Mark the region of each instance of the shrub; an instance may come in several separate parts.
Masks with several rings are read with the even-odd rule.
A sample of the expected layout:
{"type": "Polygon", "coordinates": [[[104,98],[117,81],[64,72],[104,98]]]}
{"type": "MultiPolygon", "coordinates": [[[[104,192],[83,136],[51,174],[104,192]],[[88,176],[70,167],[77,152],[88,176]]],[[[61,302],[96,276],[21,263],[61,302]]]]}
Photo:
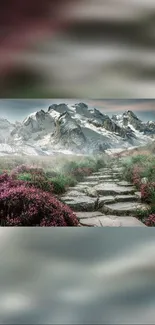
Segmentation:
{"type": "Polygon", "coordinates": [[[155,227],[155,214],[150,214],[152,215],[148,215],[150,216],[146,219],[145,224],[146,226],[151,227],[155,227]]]}
{"type": "Polygon", "coordinates": [[[141,185],[141,173],[143,172],[143,168],[136,165],[136,166],[133,167],[131,180],[135,186],[139,189],[141,185]]]}
{"type": "Polygon", "coordinates": [[[84,177],[84,176],[88,176],[92,174],[93,170],[92,168],[86,167],[79,167],[77,168],[73,170],[72,169],[71,175],[72,173],[73,177],[75,177],[77,181],[81,181],[84,177]]]}
{"type": "Polygon", "coordinates": [[[81,181],[84,177],[84,176],[88,176],[92,173],[96,171],[100,168],[105,166],[105,163],[103,159],[101,158],[97,158],[96,160],[90,157],[87,157],[86,159],[79,161],[72,161],[69,163],[64,165],[64,172],[73,176],[77,181],[81,181]]]}
{"type": "Polygon", "coordinates": [[[137,211],[137,217],[143,221],[147,226],[155,226],[154,218],[155,214],[155,160],[154,156],[150,155],[146,155],[141,154],[143,155],[138,155],[133,157],[129,160],[125,160],[123,166],[124,164],[124,172],[125,178],[133,182],[134,184],[141,193],[141,200],[145,203],[149,204],[149,208],[145,211],[137,211]],[[142,178],[143,178],[146,177],[147,180],[146,184],[142,183],[142,178]]]}
{"type": "Polygon", "coordinates": [[[27,172],[23,173],[19,173],[17,177],[19,180],[27,181],[31,181],[32,179],[32,175],[29,173],[25,173],[27,172]]]}
{"type": "Polygon", "coordinates": [[[46,171],[45,174],[47,178],[57,177],[58,175],[58,173],[54,171],[46,171]]]}
{"type": "Polygon", "coordinates": [[[13,169],[11,173],[10,172],[11,177],[12,177],[16,178],[20,173],[20,175],[23,174],[32,174],[44,176],[45,174],[45,173],[42,168],[37,168],[33,166],[30,166],[22,164],[23,165],[20,165],[13,169]]]}
{"type": "Polygon", "coordinates": [[[149,216],[151,212],[151,208],[146,209],[148,210],[138,209],[137,209],[136,213],[136,217],[144,223],[145,223],[145,222],[149,216]]]}
{"type": "Polygon", "coordinates": [[[138,154],[140,155],[133,156],[132,159],[132,164],[139,164],[140,163],[141,164],[146,163],[147,156],[146,155],[138,154]]]}
{"type": "Polygon", "coordinates": [[[49,179],[47,178],[46,173],[42,170],[44,169],[23,165],[21,165],[12,170],[11,174],[10,174],[13,179],[25,181],[25,182],[29,182],[29,186],[34,186],[34,187],[42,189],[44,191],[52,192],[53,190],[53,186],[49,179]]]}
{"type": "Polygon", "coordinates": [[[69,207],[60,202],[49,193],[43,191],[34,187],[29,187],[26,182],[14,180],[5,176],[4,181],[0,183],[0,225],[3,226],[55,226],[53,227],[62,226],[78,226],[78,221],[75,214],[71,210],[69,207]]]}
{"type": "Polygon", "coordinates": [[[60,175],[56,176],[58,177],[51,178],[51,180],[53,187],[53,192],[56,194],[61,194],[65,192],[67,188],[67,187],[76,185],[76,179],[72,176],[60,174],[60,175]]]}
{"type": "Polygon", "coordinates": [[[31,181],[29,181],[29,185],[44,190],[42,191],[53,192],[53,185],[48,178],[44,177],[46,176],[32,174],[31,179],[31,181]]]}
{"type": "Polygon", "coordinates": [[[8,181],[10,178],[8,174],[6,173],[4,173],[0,175],[0,184],[2,184],[4,182],[8,181]]]}
{"type": "Polygon", "coordinates": [[[103,158],[98,158],[96,161],[95,168],[97,172],[100,168],[106,167],[104,166],[106,165],[105,162],[103,158]]]}
{"type": "Polygon", "coordinates": [[[142,176],[142,177],[146,177],[150,182],[155,182],[155,162],[149,164],[148,165],[147,163],[143,171],[142,176]]]}
{"type": "Polygon", "coordinates": [[[155,203],[155,183],[148,183],[144,184],[141,184],[140,189],[141,193],[141,197],[142,201],[146,202],[147,203],[153,203],[151,204],[155,203]]]}

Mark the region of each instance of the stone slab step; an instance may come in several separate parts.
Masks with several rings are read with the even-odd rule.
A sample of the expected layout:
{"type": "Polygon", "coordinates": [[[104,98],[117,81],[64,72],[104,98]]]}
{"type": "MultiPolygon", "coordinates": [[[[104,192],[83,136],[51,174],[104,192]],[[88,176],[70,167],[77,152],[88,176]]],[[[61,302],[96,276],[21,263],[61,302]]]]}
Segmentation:
{"type": "MultiPolygon", "coordinates": [[[[109,179],[105,179],[104,182],[103,180],[98,182],[98,184],[105,183],[103,182],[109,183],[116,183],[116,185],[119,181],[119,179],[117,178],[113,178],[109,179]]],[[[96,183],[96,185],[97,185],[97,184],[96,183]]]]}
{"type": "Polygon", "coordinates": [[[75,188],[73,189],[72,190],[67,192],[66,194],[62,195],[61,196],[62,199],[66,198],[64,199],[68,198],[66,199],[73,197],[78,197],[85,196],[85,193],[77,191],[79,190],[75,188]]]}
{"type": "Polygon", "coordinates": [[[137,195],[133,194],[127,194],[125,195],[119,195],[115,196],[115,201],[118,202],[132,202],[136,201],[139,202],[138,199],[137,195]]]}
{"type": "Polygon", "coordinates": [[[129,182],[125,181],[121,181],[117,182],[117,185],[122,186],[133,186],[133,184],[129,182]]]}
{"type": "MultiPolygon", "coordinates": [[[[103,172],[94,173],[91,175],[90,176],[104,176],[105,178],[108,177],[109,178],[109,177],[112,177],[112,175],[116,175],[116,176],[119,175],[118,173],[114,173],[114,174],[110,172],[104,173],[103,172]]],[[[88,177],[89,177],[89,176],[88,177]]]]}
{"type": "MultiPolygon", "coordinates": [[[[92,174],[94,175],[91,176],[96,177],[103,179],[103,180],[108,179],[113,179],[114,177],[118,178],[117,175],[108,174],[106,175],[101,174],[97,175],[92,174]]],[[[89,175],[88,177],[90,177],[89,175]]]]}
{"type": "Polygon", "coordinates": [[[91,197],[84,195],[80,195],[82,196],[74,197],[69,197],[67,196],[62,198],[61,196],[61,201],[63,202],[71,208],[72,210],[77,211],[94,211],[96,210],[97,200],[98,202],[97,198],[91,197]]]}
{"type": "Polygon", "coordinates": [[[134,202],[134,201],[138,203],[139,202],[139,198],[135,195],[134,195],[126,194],[128,195],[123,195],[111,196],[113,195],[109,196],[100,196],[99,198],[98,207],[101,208],[102,208],[104,204],[109,203],[126,202],[134,202]]]}
{"type": "Polygon", "coordinates": [[[82,187],[86,186],[84,187],[90,186],[88,187],[93,186],[94,186],[98,184],[98,181],[82,181],[84,182],[80,182],[75,186],[77,187],[79,187],[84,186],[82,187]]]}
{"type": "Polygon", "coordinates": [[[135,191],[135,195],[140,199],[141,199],[141,192],[137,191],[136,193],[135,191]]]}
{"type": "Polygon", "coordinates": [[[94,176],[103,175],[104,173],[100,171],[96,172],[95,171],[92,175],[94,176]]]}
{"type": "Polygon", "coordinates": [[[88,218],[80,218],[80,224],[84,226],[91,227],[146,227],[145,225],[136,218],[134,217],[124,216],[120,217],[108,215],[101,215],[103,216],[99,216],[88,218]]]}
{"type": "Polygon", "coordinates": [[[110,171],[111,173],[111,168],[109,167],[107,168],[106,166],[105,168],[101,168],[100,167],[99,172],[106,173],[108,173],[110,171]]]}
{"type": "Polygon", "coordinates": [[[93,211],[91,212],[75,212],[76,215],[79,220],[82,219],[87,219],[103,216],[103,214],[99,211],[93,211]]]}
{"type": "Polygon", "coordinates": [[[118,174],[122,173],[122,171],[110,169],[111,168],[106,168],[108,169],[101,169],[100,168],[99,173],[105,174],[103,175],[107,174],[111,174],[109,175],[114,174],[118,174]]]}
{"type": "Polygon", "coordinates": [[[95,186],[95,189],[99,195],[117,195],[134,194],[135,190],[135,187],[131,187],[131,186],[129,187],[125,186],[127,187],[120,186],[114,183],[110,183],[104,182],[106,183],[100,184],[95,186]]]}
{"type": "Polygon", "coordinates": [[[108,179],[112,179],[112,177],[110,174],[107,178],[107,175],[95,175],[97,176],[91,175],[93,176],[88,176],[83,179],[87,182],[91,181],[90,182],[94,181],[98,181],[102,180],[105,181],[108,177],[108,179]]]}
{"type": "Polygon", "coordinates": [[[119,182],[119,179],[117,178],[110,178],[112,179],[99,180],[97,184],[95,186],[99,184],[110,183],[114,183],[114,184],[119,182]]]}
{"type": "Polygon", "coordinates": [[[148,205],[137,202],[117,202],[119,203],[105,204],[102,208],[102,212],[104,212],[106,214],[119,215],[117,216],[126,215],[131,215],[131,216],[135,215],[137,210],[147,210],[149,206],[148,205]]]}

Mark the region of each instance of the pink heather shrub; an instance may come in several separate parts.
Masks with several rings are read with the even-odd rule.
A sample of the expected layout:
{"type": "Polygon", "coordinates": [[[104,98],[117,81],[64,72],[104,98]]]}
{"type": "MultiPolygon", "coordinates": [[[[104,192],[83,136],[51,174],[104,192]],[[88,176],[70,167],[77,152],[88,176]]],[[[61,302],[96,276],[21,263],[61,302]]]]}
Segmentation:
{"type": "Polygon", "coordinates": [[[9,176],[6,172],[0,175],[0,184],[9,180],[10,180],[10,177],[9,176]]]}
{"type": "Polygon", "coordinates": [[[0,175],[0,225],[3,226],[52,226],[57,227],[76,226],[78,225],[78,221],[75,214],[71,210],[69,207],[60,202],[49,193],[43,191],[32,186],[29,186],[28,182],[15,180],[6,174],[2,174],[4,175],[0,175]]]}
{"type": "Polygon", "coordinates": [[[149,227],[155,227],[155,214],[153,214],[149,215],[149,216],[145,222],[145,225],[149,227]]]}
{"type": "Polygon", "coordinates": [[[132,174],[132,180],[134,185],[138,188],[140,187],[141,183],[141,174],[143,170],[141,167],[137,166],[136,165],[133,169],[132,174]]]}
{"type": "Polygon", "coordinates": [[[140,188],[141,194],[141,198],[144,202],[149,203],[153,202],[152,201],[152,193],[155,192],[155,184],[153,181],[152,183],[150,182],[146,184],[141,184],[140,188]]]}
{"type": "Polygon", "coordinates": [[[45,173],[42,168],[36,168],[32,166],[21,165],[12,170],[12,171],[10,174],[11,178],[18,180],[18,179],[22,174],[27,173],[31,175],[31,180],[26,183],[30,185],[30,186],[34,186],[34,187],[42,189],[44,191],[53,192],[53,186],[51,182],[48,179],[45,173]]]}
{"type": "Polygon", "coordinates": [[[41,176],[45,175],[45,174],[42,168],[37,168],[33,166],[29,166],[22,164],[24,165],[20,165],[13,169],[10,174],[11,177],[15,177],[16,179],[17,175],[18,175],[22,173],[28,173],[32,174],[41,175],[41,176]]]}

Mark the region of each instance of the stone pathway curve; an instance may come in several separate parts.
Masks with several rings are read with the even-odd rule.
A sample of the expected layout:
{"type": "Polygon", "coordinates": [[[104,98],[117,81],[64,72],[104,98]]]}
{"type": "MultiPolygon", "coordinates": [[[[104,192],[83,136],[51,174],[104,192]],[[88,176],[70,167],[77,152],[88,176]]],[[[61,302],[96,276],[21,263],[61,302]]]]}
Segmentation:
{"type": "Polygon", "coordinates": [[[120,177],[123,169],[115,165],[116,166],[106,167],[101,169],[97,172],[92,174],[91,176],[85,177],[84,181],[79,183],[73,188],[69,188],[68,192],[61,196],[61,200],[65,203],[72,208],[72,209],[76,214],[79,220],[79,224],[82,226],[93,227],[140,227],[145,227],[145,225],[136,218],[135,215],[137,209],[146,209],[149,207],[145,204],[142,204],[140,200],[140,196],[133,185],[125,181],[120,181],[120,177]]]}

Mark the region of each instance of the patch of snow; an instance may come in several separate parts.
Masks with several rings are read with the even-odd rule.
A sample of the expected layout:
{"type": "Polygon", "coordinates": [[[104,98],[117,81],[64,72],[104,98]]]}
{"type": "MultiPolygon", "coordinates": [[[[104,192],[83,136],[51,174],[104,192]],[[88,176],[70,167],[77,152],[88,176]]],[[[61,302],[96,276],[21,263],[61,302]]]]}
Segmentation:
{"type": "Polygon", "coordinates": [[[110,155],[117,153],[122,153],[120,152],[124,151],[125,148],[110,148],[112,149],[107,149],[105,152],[110,155]]]}
{"type": "Polygon", "coordinates": [[[74,112],[76,111],[76,107],[75,109],[74,105],[71,105],[67,104],[67,106],[69,109],[70,110],[74,112]]]}
{"type": "Polygon", "coordinates": [[[60,113],[56,111],[54,109],[50,111],[49,114],[54,118],[58,118],[60,115],[60,113]]]}
{"type": "Polygon", "coordinates": [[[26,123],[27,122],[29,118],[34,118],[32,119],[36,120],[36,116],[37,110],[36,112],[29,114],[27,118],[22,122],[26,123]]]}
{"type": "MultiPolygon", "coordinates": [[[[57,150],[56,152],[62,153],[68,155],[74,155],[75,153],[69,150],[57,150]]],[[[54,151],[53,150],[53,152],[54,152],[54,151]]]]}
{"type": "Polygon", "coordinates": [[[132,129],[132,132],[133,130],[137,138],[139,138],[140,142],[141,140],[144,141],[148,142],[148,140],[152,140],[152,138],[147,135],[144,134],[144,132],[141,132],[137,130],[129,123],[128,122],[128,126],[132,129]]]}
{"type": "Polygon", "coordinates": [[[49,144],[51,136],[51,134],[46,134],[48,135],[43,136],[43,138],[37,141],[38,144],[42,146],[42,145],[46,145],[49,144]]]}
{"type": "Polygon", "coordinates": [[[0,152],[6,152],[11,153],[15,152],[14,148],[8,144],[2,143],[0,143],[0,152]]]}

